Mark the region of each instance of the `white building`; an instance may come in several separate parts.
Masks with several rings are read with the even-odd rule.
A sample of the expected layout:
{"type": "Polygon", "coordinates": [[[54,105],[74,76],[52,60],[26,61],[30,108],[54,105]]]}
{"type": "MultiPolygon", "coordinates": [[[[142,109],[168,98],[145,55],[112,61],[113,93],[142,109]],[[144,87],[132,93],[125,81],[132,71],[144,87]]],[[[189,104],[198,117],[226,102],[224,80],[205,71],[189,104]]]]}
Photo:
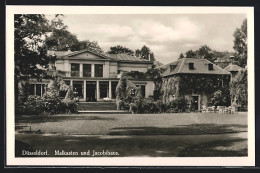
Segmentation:
{"type": "MultiPolygon", "coordinates": [[[[71,52],[66,52],[65,55],[61,52],[48,52],[57,55],[57,60],[55,63],[56,70],[64,71],[66,75],[63,78],[66,84],[72,86],[74,92],[80,101],[100,101],[106,98],[115,99],[116,95],[115,92],[118,82],[120,75],[120,73],[125,72],[137,71],[140,72],[145,72],[152,67],[152,61],[144,60],[134,56],[123,54],[103,54],[90,50],[81,50],[83,51],[71,52]]],[[[140,80],[130,80],[137,86],[141,88],[142,93],[144,97],[147,97],[153,95],[154,84],[152,80],[146,79],[140,80]]],[[[40,95],[44,94],[44,89],[43,89],[45,85],[36,81],[31,81],[31,94],[40,95]]]]}

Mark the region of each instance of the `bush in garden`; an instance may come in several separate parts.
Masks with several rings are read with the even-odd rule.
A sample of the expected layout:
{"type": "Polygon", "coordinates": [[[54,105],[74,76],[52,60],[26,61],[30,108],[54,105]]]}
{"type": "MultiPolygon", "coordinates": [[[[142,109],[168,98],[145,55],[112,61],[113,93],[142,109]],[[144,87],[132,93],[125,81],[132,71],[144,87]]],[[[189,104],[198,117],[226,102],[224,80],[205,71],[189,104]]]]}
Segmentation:
{"type": "Polygon", "coordinates": [[[78,103],[77,103],[78,101],[77,100],[63,99],[61,102],[61,103],[64,107],[64,109],[59,111],[61,112],[59,113],[68,113],[66,114],[71,113],[77,113],[78,111],[78,106],[77,108],[78,103]]]}
{"type": "Polygon", "coordinates": [[[60,100],[58,91],[54,88],[48,88],[46,92],[43,96],[44,97],[36,96],[32,96],[34,95],[29,96],[25,102],[16,106],[16,113],[19,114],[33,115],[44,114],[49,114],[68,113],[77,113],[77,101],[73,100],[67,99],[60,100]]]}
{"type": "Polygon", "coordinates": [[[130,109],[133,113],[137,113],[141,114],[146,113],[158,113],[165,112],[163,111],[161,106],[165,107],[165,105],[160,102],[156,102],[148,99],[137,99],[139,100],[135,100],[135,102],[130,104],[130,109]]]}
{"type": "Polygon", "coordinates": [[[170,102],[166,105],[166,113],[170,113],[183,112],[188,108],[188,101],[184,98],[178,98],[180,99],[176,99],[170,102]]]}
{"type": "Polygon", "coordinates": [[[57,89],[53,87],[49,88],[47,88],[47,90],[45,94],[44,94],[42,98],[45,104],[45,112],[49,114],[63,113],[64,111],[65,106],[61,103],[61,101],[59,97],[59,93],[57,89]]]}
{"type": "Polygon", "coordinates": [[[21,104],[17,105],[16,109],[16,113],[19,114],[31,115],[32,114],[37,115],[43,113],[44,111],[45,106],[43,101],[41,97],[39,96],[29,95],[27,99],[24,103],[19,103],[21,104]]]}

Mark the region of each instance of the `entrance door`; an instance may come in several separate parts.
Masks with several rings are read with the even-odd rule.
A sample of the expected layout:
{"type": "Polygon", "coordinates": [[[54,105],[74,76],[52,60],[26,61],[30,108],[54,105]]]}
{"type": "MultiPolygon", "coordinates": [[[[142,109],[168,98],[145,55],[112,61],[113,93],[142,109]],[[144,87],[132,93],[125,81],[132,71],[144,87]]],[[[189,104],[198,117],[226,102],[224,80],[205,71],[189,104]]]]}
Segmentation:
{"type": "Polygon", "coordinates": [[[96,100],[96,82],[94,81],[87,81],[86,84],[86,101],[89,102],[95,102],[96,100]]]}
{"type": "Polygon", "coordinates": [[[198,110],[198,102],[199,96],[192,96],[192,109],[197,110],[198,110]]]}

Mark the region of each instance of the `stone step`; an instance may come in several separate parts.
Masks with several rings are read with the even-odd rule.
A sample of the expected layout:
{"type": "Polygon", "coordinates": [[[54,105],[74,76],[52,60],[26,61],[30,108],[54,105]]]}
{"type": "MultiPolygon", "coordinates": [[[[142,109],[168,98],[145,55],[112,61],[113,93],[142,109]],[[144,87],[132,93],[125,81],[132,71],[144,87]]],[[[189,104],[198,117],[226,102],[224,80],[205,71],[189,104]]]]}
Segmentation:
{"type": "Polygon", "coordinates": [[[97,111],[85,110],[80,110],[79,109],[78,114],[131,114],[131,112],[120,110],[101,110],[97,111]]]}
{"type": "Polygon", "coordinates": [[[82,102],[78,103],[78,110],[93,111],[113,110],[117,110],[117,107],[115,102],[82,102]]]}

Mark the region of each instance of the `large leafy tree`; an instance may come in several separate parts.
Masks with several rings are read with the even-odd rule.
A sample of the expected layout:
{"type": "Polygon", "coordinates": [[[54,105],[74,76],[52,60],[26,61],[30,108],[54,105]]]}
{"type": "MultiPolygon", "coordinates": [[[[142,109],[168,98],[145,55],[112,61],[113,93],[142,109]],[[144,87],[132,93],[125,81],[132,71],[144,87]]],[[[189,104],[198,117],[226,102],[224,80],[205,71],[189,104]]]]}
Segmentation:
{"type": "Polygon", "coordinates": [[[178,59],[182,59],[185,58],[183,53],[180,54],[178,59]]]}
{"type": "Polygon", "coordinates": [[[137,49],[135,52],[135,55],[141,58],[142,59],[144,59],[152,61],[152,62],[156,60],[155,59],[154,55],[151,51],[150,48],[145,45],[140,49],[142,50],[137,49]]]}
{"type": "Polygon", "coordinates": [[[48,49],[52,49],[60,51],[68,50],[69,49],[72,51],[77,51],[85,49],[88,49],[93,50],[99,53],[103,53],[103,51],[100,46],[99,46],[97,41],[91,41],[87,40],[81,41],[78,40],[77,36],[69,31],[67,25],[64,24],[62,18],[65,16],[61,15],[56,15],[56,17],[52,20],[50,25],[51,27],[51,31],[46,39],[46,44],[48,48],[48,49]]]}
{"type": "Polygon", "coordinates": [[[125,54],[134,55],[134,51],[126,47],[120,46],[122,45],[116,45],[118,46],[110,47],[110,50],[107,52],[110,54],[121,54],[121,53],[125,54]]]}
{"type": "Polygon", "coordinates": [[[216,56],[215,58],[212,50],[209,46],[205,45],[204,45],[200,47],[196,52],[197,57],[200,59],[206,59],[212,62],[214,62],[215,59],[216,61],[216,56]]]}
{"type": "Polygon", "coordinates": [[[233,35],[234,37],[234,45],[233,47],[236,52],[236,56],[238,60],[238,65],[242,66],[240,67],[245,67],[247,64],[247,19],[245,19],[242,24],[240,28],[237,28],[233,35]]]}
{"type": "Polygon", "coordinates": [[[247,110],[248,100],[248,96],[247,79],[247,69],[242,69],[244,70],[240,70],[236,76],[232,79],[230,87],[230,91],[232,103],[235,106],[240,106],[242,109],[247,110]]]}
{"type": "Polygon", "coordinates": [[[15,32],[15,53],[14,51],[15,57],[15,74],[20,77],[24,76],[25,77],[39,77],[43,73],[43,69],[48,68],[50,61],[55,60],[51,57],[47,56],[47,52],[44,40],[44,38],[49,30],[48,22],[44,15],[38,15],[32,14],[24,15],[18,14],[14,16],[15,18],[14,24],[15,32]]]}
{"type": "Polygon", "coordinates": [[[46,34],[50,31],[50,26],[47,20],[44,15],[38,14],[15,14],[14,17],[14,33],[15,37],[14,44],[15,48],[14,52],[15,64],[15,90],[16,92],[15,97],[17,103],[18,99],[18,84],[20,80],[26,81],[31,77],[39,79],[45,75],[44,71],[49,67],[50,62],[54,62],[55,58],[51,56],[47,56],[47,51],[44,39],[46,38],[46,34]]]}
{"type": "Polygon", "coordinates": [[[188,58],[196,58],[196,53],[192,50],[187,51],[185,54],[187,59],[188,58]]]}
{"type": "MultiPolygon", "coordinates": [[[[212,62],[219,58],[225,59],[229,59],[230,56],[234,54],[232,52],[224,51],[220,51],[212,50],[209,46],[205,45],[203,45],[199,49],[192,51],[194,50],[190,50],[185,53],[186,57],[185,55],[186,58],[191,58],[206,59],[212,62]]],[[[179,57],[179,59],[185,58],[182,52],[179,57]]]]}

